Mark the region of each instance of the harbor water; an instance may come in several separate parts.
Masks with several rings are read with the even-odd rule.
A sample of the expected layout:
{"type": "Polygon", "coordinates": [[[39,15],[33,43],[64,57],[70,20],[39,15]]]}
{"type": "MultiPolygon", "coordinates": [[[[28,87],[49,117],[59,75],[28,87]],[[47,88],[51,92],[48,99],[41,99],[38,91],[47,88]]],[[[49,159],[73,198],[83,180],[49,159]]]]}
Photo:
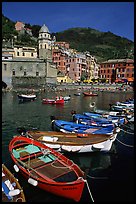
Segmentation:
{"type": "MultiPolygon", "coordinates": [[[[14,164],[9,154],[8,145],[13,136],[18,134],[16,129],[19,127],[24,127],[27,129],[36,128],[40,130],[46,130],[44,131],[52,130],[50,116],[54,115],[63,120],[72,120],[71,110],[74,110],[78,113],[89,112],[92,102],[95,102],[97,109],[109,110],[109,104],[113,104],[117,101],[125,101],[126,99],[134,97],[133,92],[98,92],[98,96],[94,97],[83,97],[82,91],[72,90],[66,90],[61,92],[37,92],[37,99],[32,102],[19,103],[16,92],[10,92],[2,93],[2,161],[18,179],[20,184],[23,188],[27,203],[28,202],[72,202],[74,201],[57,196],[33,186],[27,182],[21,174],[14,171],[13,166],[14,164]],[[62,105],[42,104],[42,98],[52,98],[57,95],[66,96],[71,95],[71,99],[62,105]],[[75,93],[81,91],[81,96],[74,96],[75,93]]],[[[94,202],[134,202],[134,128],[132,123],[127,129],[124,125],[113,144],[112,149],[108,152],[80,153],[82,154],[72,153],[65,153],[65,155],[76,163],[85,173],[94,202]]],[[[81,202],[91,203],[92,201],[87,186],[85,186],[82,196],[81,202]]]]}

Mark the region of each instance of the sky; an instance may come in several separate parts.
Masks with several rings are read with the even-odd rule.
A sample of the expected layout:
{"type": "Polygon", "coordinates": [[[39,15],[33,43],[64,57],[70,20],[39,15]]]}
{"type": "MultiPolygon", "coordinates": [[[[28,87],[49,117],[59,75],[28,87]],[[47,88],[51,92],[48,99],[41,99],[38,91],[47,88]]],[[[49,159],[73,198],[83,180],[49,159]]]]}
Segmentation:
{"type": "Polygon", "coordinates": [[[2,2],[2,14],[14,22],[19,21],[32,25],[37,25],[42,26],[44,23],[48,28],[51,33],[56,32],[60,32],[66,30],[70,28],[82,27],[83,28],[92,28],[102,32],[107,32],[109,31],[119,36],[124,37],[130,40],[134,41],[134,2],[2,2]]]}

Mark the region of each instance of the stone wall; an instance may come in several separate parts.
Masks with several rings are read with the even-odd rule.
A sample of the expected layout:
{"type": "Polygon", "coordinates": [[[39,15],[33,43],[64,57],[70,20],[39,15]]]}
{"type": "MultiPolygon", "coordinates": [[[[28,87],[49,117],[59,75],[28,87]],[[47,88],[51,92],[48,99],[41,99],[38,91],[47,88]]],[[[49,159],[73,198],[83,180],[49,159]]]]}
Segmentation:
{"type": "Polygon", "coordinates": [[[37,87],[41,87],[45,85],[47,83],[52,83],[56,84],[57,80],[57,69],[55,65],[51,62],[47,62],[46,60],[34,59],[23,59],[15,58],[12,60],[4,61],[3,59],[2,64],[2,81],[6,83],[9,87],[20,87],[18,86],[24,87],[28,86],[37,87]]]}

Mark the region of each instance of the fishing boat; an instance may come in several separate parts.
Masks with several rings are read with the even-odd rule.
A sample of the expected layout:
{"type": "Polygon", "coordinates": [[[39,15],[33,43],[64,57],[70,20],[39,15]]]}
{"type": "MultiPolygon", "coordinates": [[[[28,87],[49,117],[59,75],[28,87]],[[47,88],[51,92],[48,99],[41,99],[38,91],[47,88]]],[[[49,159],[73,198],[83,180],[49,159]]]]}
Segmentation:
{"type": "Polygon", "coordinates": [[[47,146],[56,150],[56,151],[63,152],[83,153],[88,152],[104,151],[105,152],[110,151],[113,142],[115,141],[117,134],[116,132],[110,135],[104,134],[85,134],[69,133],[65,133],[53,131],[45,131],[33,130],[29,130],[24,132],[19,130],[20,134],[24,133],[23,134],[24,136],[29,137],[33,139],[43,143],[47,146]]]}
{"type": "Polygon", "coordinates": [[[126,102],[116,102],[116,105],[121,106],[125,106],[130,108],[134,108],[134,103],[130,102],[132,103],[126,102]]]}
{"type": "Polygon", "coordinates": [[[70,94],[69,96],[65,96],[63,97],[64,101],[69,101],[71,97],[70,94]]]}
{"type": "Polygon", "coordinates": [[[83,92],[84,96],[98,96],[98,94],[97,93],[89,92],[83,92]]]}
{"type": "Polygon", "coordinates": [[[64,104],[64,102],[65,102],[63,97],[56,97],[56,99],[50,99],[46,98],[42,99],[42,103],[45,104],[64,104]]]}
{"type": "Polygon", "coordinates": [[[132,106],[128,107],[125,105],[123,105],[119,104],[121,105],[117,104],[119,105],[113,104],[109,104],[110,106],[110,110],[117,111],[121,111],[119,112],[125,111],[129,111],[133,112],[134,111],[134,107],[130,107],[132,106]]]}
{"type": "Polygon", "coordinates": [[[96,119],[102,122],[106,122],[107,121],[111,122],[116,125],[123,124],[125,121],[125,117],[123,116],[124,117],[120,116],[115,116],[104,114],[92,112],[85,112],[82,114],[88,117],[93,118],[95,121],[96,119]]]}
{"type": "Polygon", "coordinates": [[[19,94],[17,95],[19,100],[28,101],[34,101],[35,100],[37,96],[34,94],[19,94]]]}
{"type": "Polygon", "coordinates": [[[80,96],[81,94],[79,91],[78,93],[74,93],[75,96],[80,96]]]}
{"type": "Polygon", "coordinates": [[[81,198],[84,187],[86,181],[84,178],[84,172],[71,160],[70,160],[60,153],[56,151],[42,143],[27,137],[21,136],[14,136],[9,144],[9,151],[12,159],[15,163],[14,168],[16,172],[20,171],[24,177],[28,180],[28,184],[29,183],[53,194],[67,198],[78,202],[81,198]]]}
{"type": "Polygon", "coordinates": [[[67,121],[61,120],[53,120],[52,122],[52,126],[53,130],[69,133],[69,132],[76,133],[81,133],[102,134],[112,134],[114,130],[115,129],[116,129],[112,123],[112,126],[106,127],[97,127],[93,125],[90,125],[78,124],[74,122],[67,121]]]}
{"type": "Polygon", "coordinates": [[[18,181],[11,172],[6,166],[7,165],[2,164],[2,202],[25,202],[25,198],[23,190],[20,185],[18,181]]]}
{"type": "Polygon", "coordinates": [[[102,127],[113,126],[113,125],[112,121],[110,121],[104,118],[104,121],[103,118],[95,118],[91,117],[81,114],[73,114],[73,120],[74,122],[83,124],[88,125],[93,125],[98,127],[102,127]]]}

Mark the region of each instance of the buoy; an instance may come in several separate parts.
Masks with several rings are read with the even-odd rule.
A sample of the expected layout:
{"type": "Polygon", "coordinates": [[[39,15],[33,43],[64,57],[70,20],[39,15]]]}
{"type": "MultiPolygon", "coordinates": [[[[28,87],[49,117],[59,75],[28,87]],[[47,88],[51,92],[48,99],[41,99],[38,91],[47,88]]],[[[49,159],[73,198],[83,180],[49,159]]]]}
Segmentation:
{"type": "Polygon", "coordinates": [[[17,165],[15,165],[13,166],[16,172],[19,172],[19,169],[17,165]]]}
{"type": "Polygon", "coordinates": [[[28,181],[28,183],[32,184],[33,186],[37,186],[38,184],[39,183],[35,180],[31,178],[29,178],[28,181]]]}
{"type": "Polygon", "coordinates": [[[9,196],[12,196],[10,197],[20,194],[20,190],[18,189],[13,190],[9,191],[9,196]]]}

